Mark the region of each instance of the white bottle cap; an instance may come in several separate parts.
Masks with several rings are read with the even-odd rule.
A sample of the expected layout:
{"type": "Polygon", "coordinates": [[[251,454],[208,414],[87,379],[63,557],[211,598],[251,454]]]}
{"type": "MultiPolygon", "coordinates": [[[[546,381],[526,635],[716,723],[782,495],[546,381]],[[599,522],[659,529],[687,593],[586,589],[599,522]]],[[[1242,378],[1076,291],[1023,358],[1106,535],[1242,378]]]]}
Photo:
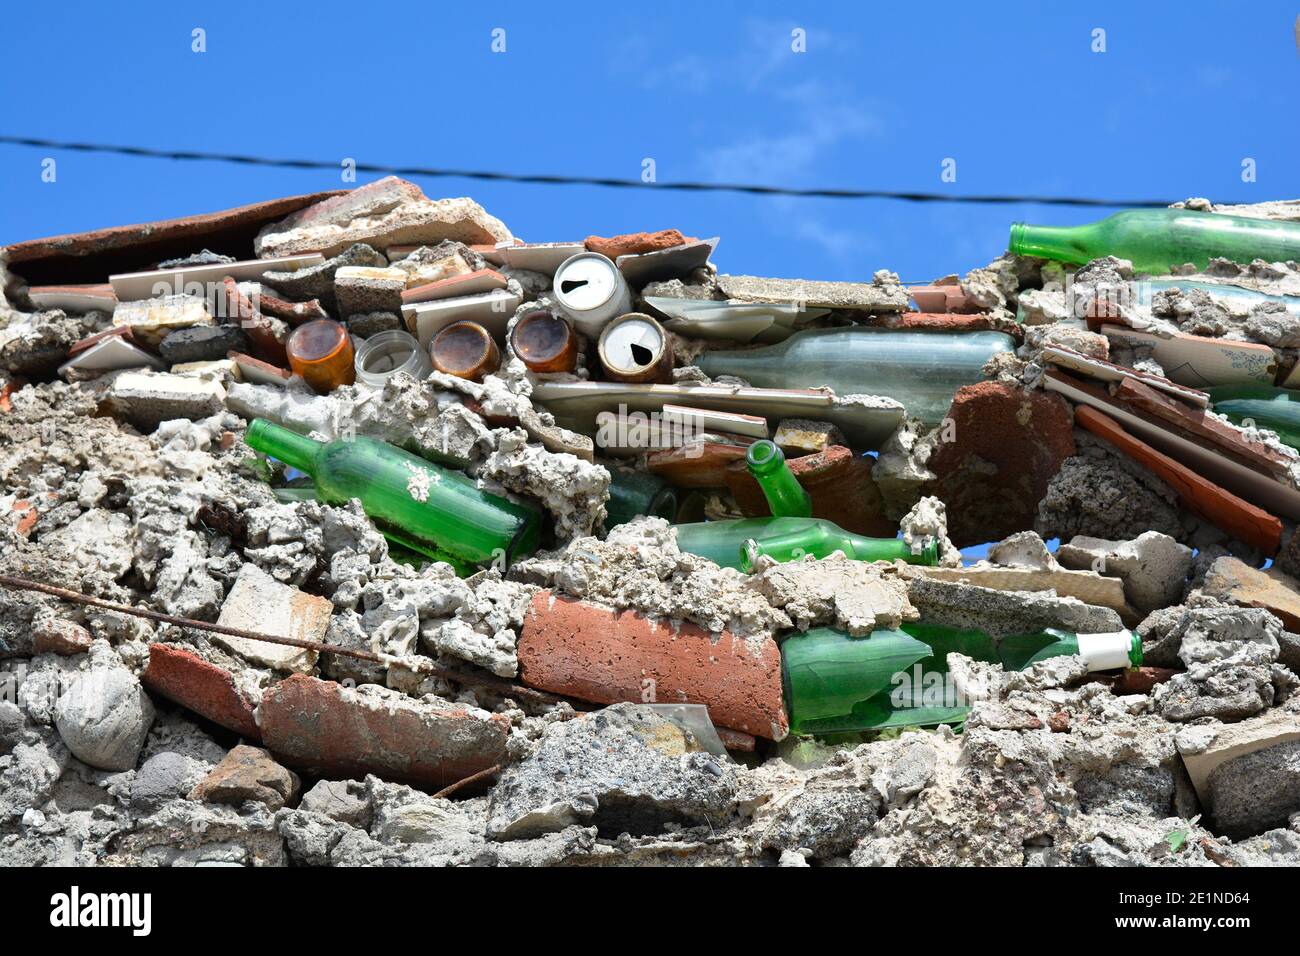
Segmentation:
{"type": "Polygon", "coordinates": [[[1087,662],[1089,671],[1096,671],[1132,667],[1131,654],[1133,635],[1129,630],[1116,632],[1084,634],[1077,634],[1079,653],[1087,662]]]}

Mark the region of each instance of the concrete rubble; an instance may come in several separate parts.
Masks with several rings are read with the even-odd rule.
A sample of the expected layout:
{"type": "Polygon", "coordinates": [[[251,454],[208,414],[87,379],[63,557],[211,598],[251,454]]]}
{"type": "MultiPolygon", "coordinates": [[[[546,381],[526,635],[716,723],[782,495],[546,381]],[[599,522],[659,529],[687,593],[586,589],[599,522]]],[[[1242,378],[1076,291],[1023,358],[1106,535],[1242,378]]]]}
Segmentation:
{"type": "MultiPolygon", "coordinates": [[[[1213,866],[1300,865],[1300,455],[1280,433],[1230,419],[1170,361],[1205,338],[1240,353],[1272,383],[1294,385],[1300,313],[1179,287],[1111,306],[1105,292],[1146,278],[1111,256],[1078,267],[1006,254],[986,266],[910,289],[885,269],[858,283],[718,274],[713,240],[668,229],[527,243],[470,197],[435,199],[391,176],[350,191],[295,197],[202,216],[20,243],[0,251],[0,574],[155,613],[149,618],[0,582],[0,864],[102,866],[298,865],[1213,866]],[[933,632],[986,638],[999,654],[1029,634],[1075,640],[1042,660],[946,651],[926,659],[963,704],[957,719],[898,723],[808,733],[785,655],[793,637],[838,634],[850,649],[933,632]],[[999,334],[1007,345],[956,389],[942,422],[907,413],[908,399],[800,381],[779,389],[704,370],[710,352],[772,346],[804,332],[859,327],[879,336],[933,335],[936,349],[999,334]],[[534,522],[489,556],[440,550],[366,501],[250,446],[255,419],[343,447],[360,436],[407,452],[402,495],[434,507],[447,486],[534,522]],[[475,323],[498,354],[470,379],[413,365],[321,386],[295,359],[298,330],[323,321],[358,355],[381,335],[409,334],[422,352],[451,324],[475,323]],[[777,555],[754,530],[706,555],[695,537],[744,518],[765,529],[772,504],[746,453],[768,437],[782,450],[812,520],[842,536],[777,555]],[[603,364],[599,329],[632,311],[663,333],[660,378],[623,382],[603,364]],[[555,272],[578,257],[624,296],[603,320],[558,286],[555,272]],[[692,424],[651,445],[605,440],[592,424],[600,413],[692,424]],[[540,311],[574,340],[573,355],[545,369],[519,330],[540,311]],[[203,270],[208,287],[136,299],[121,278],[131,272],[203,270]],[[1134,633],[1142,655],[1093,667],[1089,641],[1134,633]],[[95,309],[38,308],[51,294],[95,309]]],[[[1300,265],[1216,260],[1173,277],[1300,297],[1300,265]]],[[[1294,203],[1222,208],[1192,199],[1193,209],[1290,221],[1294,203]]]]}

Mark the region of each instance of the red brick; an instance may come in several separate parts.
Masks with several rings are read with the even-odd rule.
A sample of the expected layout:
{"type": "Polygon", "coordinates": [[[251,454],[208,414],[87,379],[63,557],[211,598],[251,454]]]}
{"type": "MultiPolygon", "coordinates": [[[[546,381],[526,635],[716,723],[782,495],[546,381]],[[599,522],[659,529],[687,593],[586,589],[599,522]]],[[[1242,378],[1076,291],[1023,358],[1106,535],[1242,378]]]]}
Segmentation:
{"type": "Polygon", "coordinates": [[[367,696],[337,683],[296,674],[270,688],[263,697],[258,712],[266,746],[287,763],[330,778],[359,778],[370,772],[382,778],[428,788],[440,788],[505,761],[509,719],[497,713],[483,719],[463,707],[439,708],[398,694],[382,697],[367,696]]]}
{"type": "Polygon", "coordinates": [[[624,255],[645,253],[674,247],[695,241],[692,237],[686,237],[678,229],[667,229],[654,232],[643,232],[626,234],[605,238],[593,235],[586,238],[584,244],[588,250],[603,255],[612,260],[624,255]]]}
{"type": "Polygon", "coordinates": [[[967,332],[992,330],[1008,333],[1019,339],[1023,339],[1023,328],[1010,319],[995,320],[986,313],[903,312],[905,313],[882,314],[873,318],[873,325],[894,330],[937,332],[967,332]]]}
{"type": "Polygon", "coordinates": [[[1033,527],[1038,505],[1063,461],[1075,452],[1069,404],[1061,396],[1036,390],[1025,390],[989,380],[959,389],[941,429],[939,443],[927,466],[938,476],[928,493],[936,494],[947,505],[948,535],[958,548],[997,540],[1033,527]]]}
{"type": "Polygon", "coordinates": [[[334,191],[281,198],[211,213],[161,221],[114,227],[19,242],[6,248],[10,268],[35,286],[56,283],[102,283],[108,275],[145,269],[160,261],[193,253],[197,249],[206,248],[244,260],[253,258],[253,239],[263,226],[340,192],[334,191]]]}
{"type": "Polygon", "coordinates": [[[156,643],[150,646],[150,660],[141,678],[147,688],[226,728],[234,731],[251,740],[261,741],[261,734],[254,715],[254,704],[237,688],[230,672],[188,650],[168,644],[156,643]]]}
{"type": "Polygon", "coordinates": [[[652,452],[646,456],[646,470],[661,477],[672,485],[683,488],[721,488],[726,486],[726,467],[737,461],[744,461],[747,445],[706,442],[693,442],[677,448],[652,452]]]}
{"type": "MultiPolygon", "coordinates": [[[[845,446],[831,446],[821,452],[789,459],[790,470],[811,497],[813,517],[829,519],[850,532],[871,536],[894,537],[898,527],[884,515],[882,498],[871,477],[875,459],[868,456],[858,456],[845,446]]],[[[725,476],[727,485],[743,514],[750,516],[768,516],[771,510],[761,489],[743,461],[730,465],[725,476]]]]}
{"type": "Polygon", "coordinates": [[[726,630],[716,637],[695,624],[659,621],[630,610],[618,612],[544,591],[535,596],[526,615],[518,645],[521,681],[533,687],[595,703],[645,702],[651,690],[654,703],[699,703],[707,706],[715,726],[779,741],[788,733],[788,721],[783,704],[780,653],[774,641],[765,638],[758,647],[726,630]]]}
{"type": "Polygon", "coordinates": [[[952,285],[934,285],[909,287],[908,291],[912,299],[924,313],[962,313],[979,311],[979,306],[968,299],[959,284],[952,285]]]}
{"type": "Polygon", "coordinates": [[[753,752],[756,747],[756,739],[753,735],[726,728],[715,728],[725,748],[730,751],[747,752],[753,752]]]}
{"type": "Polygon", "coordinates": [[[238,282],[232,277],[225,277],[223,281],[224,289],[224,321],[241,327],[251,340],[257,357],[275,366],[284,366],[288,364],[285,344],[277,339],[271,322],[262,314],[257,305],[238,288],[238,282]]]}

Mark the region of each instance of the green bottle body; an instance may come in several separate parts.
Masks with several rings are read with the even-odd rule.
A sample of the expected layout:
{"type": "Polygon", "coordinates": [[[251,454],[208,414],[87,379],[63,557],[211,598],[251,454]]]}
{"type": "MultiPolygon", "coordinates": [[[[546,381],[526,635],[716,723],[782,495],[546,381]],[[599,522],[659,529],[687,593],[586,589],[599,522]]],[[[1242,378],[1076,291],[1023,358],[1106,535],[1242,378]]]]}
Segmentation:
{"type": "Polygon", "coordinates": [[[1215,214],[1184,209],[1149,209],[1123,210],[1095,223],[1071,227],[1034,226],[1021,223],[1012,224],[1009,248],[1013,254],[1039,257],[1079,265],[1109,255],[1130,260],[1136,273],[1162,274],[1189,262],[1203,270],[1213,258],[1221,257],[1245,264],[1259,258],[1270,262],[1300,259],[1300,224],[1215,214]]]}
{"type": "Polygon", "coordinates": [[[746,453],[746,463],[750,473],[758,483],[768,503],[771,514],[775,517],[812,517],[812,501],[810,495],[802,486],[792,472],[781,449],[772,441],[764,439],[752,443],[746,453]]]}
{"type": "Polygon", "coordinates": [[[339,505],[356,498],[384,535],[435,560],[447,560],[462,571],[491,562],[511,562],[532,553],[539,544],[541,519],[539,512],[478,489],[466,476],[442,468],[389,443],[364,437],[321,443],[261,419],[252,421],[245,436],[248,445],[312,476],[321,501],[339,505]]]}
{"type": "Polygon", "coordinates": [[[1216,386],[1209,390],[1212,411],[1225,416],[1238,426],[1248,421],[1255,426],[1273,431],[1287,445],[1300,450],[1300,392],[1290,389],[1265,385],[1216,386]]]}
{"type": "Polygon", "coordinates": [[[904,405],[908,414],[932,425],[942,421],[958,388],[984,380],[983,367],[994,355],[1014,349],[1012,337],[996,332],[951,333],[894,331],[856,326],[799,331],[777,345],[743,350],[709,350],[695,362],[708,376],[734,375],[760,388],[811,388],[828,385],[839,396],[864,394],[891,397],[904,405]]]}
{"type": "Polygon", "coordinates": [[[915,555],[902,539],[876,539],[850,533],[827,519],[796,517],[759,517],[683,524],[675,525],[679,550],[708,558],[721,566],[745,570],[750,570],[748,551],[768,554],[778,561],[786,561],[809,555],[823,559],[839,549],[857,560],[903,560],[909,563],[933,565],[937,563],[937,551],[932,546],[915,555]],[[748,547],[751,540],[758,549],[748,547]]]}
{"type": "Polygon", "coordinates": [[[643,515],[663,518],[670,522],[674,519],[678,504],[676,493],[672,487],[656,475],[620,468],[610,467],[611,479],[606,507],[605,526],[607,530],[643,515]]]}
{"type": "Polygon", "coordinates": [[[1020,670],[1047,658],[1082,654],[1093,671],[1141,665],[1141,643],[1136,634],[1126,631],[1102,635],[1079,635],[1055,629],[994,639],[982,632],[907,622],[898,630],[879,629],[866,637],[854,637],[836,629],[820,628],[786,638],[781,646],[784,692],[793,734],[832,734],[908,726],[929,726],[963,721],[970,708],[948,676],[947,655],[956,652],[976,660],[1002,664],[1006,670],[1020,670]]]}

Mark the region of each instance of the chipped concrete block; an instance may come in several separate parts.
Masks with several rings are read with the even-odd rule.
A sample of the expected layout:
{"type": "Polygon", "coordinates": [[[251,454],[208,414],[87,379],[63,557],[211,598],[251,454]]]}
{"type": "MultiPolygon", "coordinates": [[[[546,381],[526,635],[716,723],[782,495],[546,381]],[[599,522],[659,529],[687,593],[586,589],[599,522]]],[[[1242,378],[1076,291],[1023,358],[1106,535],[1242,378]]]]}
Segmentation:
{"type": "Polygon", "coordinates": [[[1289,631],[1300,631],[1300,581],[1274,568],[1263,570],[1254,568],[1231,556],[1217,558],[1206,575],[1202,587],[1202,592],[1235,604],[1266,609],[1278,617],[1289,631]]]}
{"type": "Polygon", "coordinates": [[[835,445],[848,446],[840,430],[831,423],[794,418],[780,420],[772,439],[789,457],[793,457],[822,452],[835,445]]]}
{"type": "Polygon", "coordinates": [[[471,707],[415,699],[376,685],[363,685],[356,689],[296,674],[267,690],[257,711],[266,746],[287,763],[338,779],[359,778],[370,772],[384,779],[438,789],[505,761],[509,718],[471,707]]]}
{"type": "Polygon", "coordinates": [[[741,275],[717,275],[717,285],[725,298],[746,301],[763,301],[801,304],[812,307],[859,310],[870,312],[901,312],[907,309],[910,296],[894,274],[881,270],[875,274],[871,283],[836,282],[796,279],[780,279],[741,275]]]}
{"type": "Polygon", "coordinates": [[[1076,536],[1058,549],[1057,560],[1066,567],[1077,569],[1089,569],[1105,575],[1116,575],[1123,580],[1126,594],[1135,608],[1145,613],[1177,603],[1181,598],[1186,578],[1191,571],[1193,558],[1192,549],[1177,542],[1170,536],[1154,531],[1147,531],[1132,541],[1122,542],[1083,536],[1076,536]]]}
{"type": "Polygon", "coordinates": [[[367,243],[381,250],[393,245],[434,244],[449,238],[469,245],[514,240],[506,226],[470,198],[430,200],[416,184],[390,176],[302,209],[278,223],[263,227],[253,244],[260,259],[316,251],[332,257],[353,243],[367,243]]]}
{"type": "Polygon", "coordinates": [[[704,751],[692,735],[651,709],[625,703],[549,726],[534,751],[523,761],[506,769],[491,793],[486,834],[493,840],[516,840],[557,832],[571,826],[594,826],[609,838],[625,832],[640,834],[661,832],[668,826],[708,826],[732,814],[739,785],[734,766],[704,751]]]}
{"type": "Polygon", "coordinates": [[[114,578],[120,578],[130,569],[134,558],[135,532],[127,515],[95,507],[68,524],[42,537],[42,543],[64,552],[81,567],[105,572],[114,578]]]}
{"type": "Polygon", "coordinates": [[[1300,809],[1300,716],[1283,712],[1274,712],[1238,723],[1195,725],[1179,730],[1176,739],[1180,755],[1203,806],[1214,817],[1217,824],[1236,836],[1258,833],[1273,826],[1285,826],[1288,814],[1300,809]]]}
{"type": "Polygon", "coordinates": [[[770,638],[744,640],[727,631],[714,635],[695,624],[660,621],[632,611],[618,612],[542,590],[533,599],[522,628],[517,649],[521,681],[533,687],[602,704],[626,701],[683,702],[705,704],[714,724],[778,741],[788,733],[788,724],[782,698],[780,653],[770,638]]]}
{"type": "Polygon", "coordinates": [[[203,378],[166,373],[126,372],[117,377],[111,387],[108,398],[110,406],[143,431],[151,433],[161,422],[176,419],[198,420],[209,417],[223,410],[226,392],[219,382],[203,378]]]}
{"type": "MultiPolygon", "coordinates": [[[[253,564],[245,564],[225,600],[217,623],[225,626],[275,635],[323,642],[334,606],[328,599],[311,595],[276,580],[253,564]]],[[[306,673],[315,667],[317,651],[216,634],[212,640],[250,661],[279,670],[306,673]]]]}
{"type": "Polygon", "coordinates": [[[168,365],[223,360],[229,351],[248,351],[248,338],[238,325],[227,325],[199,326],[176,330],[167,334],[160,344],[160,353],[168,365]]]}
{"type": "Polygon", "coordinates": [[[1139,618],[1127,604],[1123,584],[1119,579],[1104,577],[1088,571],[1058,569],[1008,568],[981,562],[971,566],[960,568],[930,567],[912,567],[905,573],[955,583],[964,583],[983,588],[1009,592],[1053,592],[1059,597],[1077,599],[1088,605],[1113,609],[1129,623],[1136,623],[1139,618]]]}
{"type": "Polygon", "coordinates": [[[338,269],[334,277],[334,288],[339,314],[345,318],[375,312],[398,313],[403,303],[402,294],[406,287],[406,275],[401,269],[347,266],[338,269]]]}
{"type": "Polygon", "coordinates": [[[1116,610],[1086,604],[1075,598],[1058,597],[1050,592],[1026,592],[1002,591],[954,581],[940,581],[921,574],[909,574],[916,569],[909,566],[904,573],[908,574],[909,599],[925,622],[954,628],[980,630],[995,637],[1035,632],[1047,627],[1055,627],[1078,633],[1106,633],[1122,630],[1123,623],[1116,610]]]}
{"type": "Polygon", "coordinates": [[[355,243],[320,264],[291,271],[276,271],[265,273],[262,281],[294,300],[317,300],[327,307],[335,306],[334,278],[338,270],[345,267],[368,267],[385,268],[389,261],[380,253],[366,243],[355,243]]]}

